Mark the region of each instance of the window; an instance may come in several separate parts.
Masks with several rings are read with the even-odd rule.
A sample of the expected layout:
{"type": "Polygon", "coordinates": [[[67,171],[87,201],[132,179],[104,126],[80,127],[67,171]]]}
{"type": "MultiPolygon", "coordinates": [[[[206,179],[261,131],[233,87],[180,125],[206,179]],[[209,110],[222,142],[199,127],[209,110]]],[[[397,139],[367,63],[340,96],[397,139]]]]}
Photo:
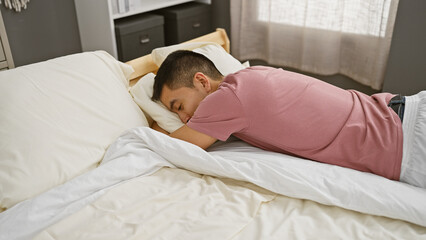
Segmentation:
{"type": "Polygon", "coordinates": [[[261,21],[318,29],[373,36],[384,37],[386,32],[386,25],[388,21],[389,11],[391,0],[370,0],[368,1],[362,0],[290,0],[258,0],[259,4],[258,13],[258,19],[261,21]]]}

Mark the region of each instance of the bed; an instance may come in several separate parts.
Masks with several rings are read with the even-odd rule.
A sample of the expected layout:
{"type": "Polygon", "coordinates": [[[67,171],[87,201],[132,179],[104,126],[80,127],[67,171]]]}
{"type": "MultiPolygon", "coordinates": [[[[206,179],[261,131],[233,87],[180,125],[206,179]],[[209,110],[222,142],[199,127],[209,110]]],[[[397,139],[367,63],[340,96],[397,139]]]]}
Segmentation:
{"type": "Polygon", "coordinates": [[[150,124],[155,120],[164,130],[173,131],[181,126],[178,117],[150,99],[155,72],[168,53],[180,48],[196,51],[210,58],[222,73],[226,74],[247,67],[248,63],[241,63],[229,54],[229,40],[223,29],[185,43],[154,50],[151,54],[122,64],[103,51],[80,53],[0,72],[0,239],[235,239],[426,239],[426,190],[386,179],[371,174],[261,150],[232,137],[226,142],[218,142],[205,151],[192,144],[169,137],[150,128],[150,124]]]}

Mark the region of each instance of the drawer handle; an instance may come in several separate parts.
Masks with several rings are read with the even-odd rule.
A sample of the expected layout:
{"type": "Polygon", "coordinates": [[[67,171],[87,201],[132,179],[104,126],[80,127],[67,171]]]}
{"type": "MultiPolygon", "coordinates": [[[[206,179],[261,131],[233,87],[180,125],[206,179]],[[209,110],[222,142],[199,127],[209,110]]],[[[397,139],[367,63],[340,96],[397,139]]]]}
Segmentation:
{"type": "Polygon", "coordinates": [[[147,37],[140,40],[141,45],[142,44],[145,44],[150,42],[150,38],[147,37]]]}
{"type": "Polygon", "coordinates": [[[193,26],[193,28],[197,28],[201,26],[201,23],[194,23],[193,26]]]}

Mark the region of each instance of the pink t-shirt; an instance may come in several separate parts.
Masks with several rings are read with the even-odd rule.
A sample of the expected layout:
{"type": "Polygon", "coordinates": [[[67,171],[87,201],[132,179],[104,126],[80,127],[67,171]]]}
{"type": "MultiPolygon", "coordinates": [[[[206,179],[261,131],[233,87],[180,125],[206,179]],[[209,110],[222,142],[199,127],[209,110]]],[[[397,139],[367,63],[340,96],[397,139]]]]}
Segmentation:
{"type": "Polygon", "coordinates": [[[372,173],[394,180],[399,180],[402,155],[402,131],[401,122],[397,114],[386,105],[394,95],[386,93],[382,93],[369,96],[353,90],[345,90],[308,76],[269,67],[256,66],[242,70],[234,74],[226,76],[217,91],[209,95],[202,101],[187,125],[191,128],[221,140],[225,141],[231,134],[253,145],[266,150],[290,154],[309,159],[372,173]]]}

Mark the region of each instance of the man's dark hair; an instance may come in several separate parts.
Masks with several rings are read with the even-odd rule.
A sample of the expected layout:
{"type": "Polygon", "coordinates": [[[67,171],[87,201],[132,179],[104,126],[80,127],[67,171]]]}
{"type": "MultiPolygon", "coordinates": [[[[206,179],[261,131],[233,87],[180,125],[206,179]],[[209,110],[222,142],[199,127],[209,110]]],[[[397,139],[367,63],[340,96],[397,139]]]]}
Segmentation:
{"type": "Polygon", "coordinates": [[[160,100],[162,90],[165,85],[173,90],[182,87],[194,87],[193,82],[193,77],[197,72],[201,72],[212,79],[215,80],[221,79],[222,75],[217,69],[211,60],[201,54],[195,52],[184,50],[178,50],[168,55],[160,67],[155,78],[152,100],[156,101],[160,100]]]}

